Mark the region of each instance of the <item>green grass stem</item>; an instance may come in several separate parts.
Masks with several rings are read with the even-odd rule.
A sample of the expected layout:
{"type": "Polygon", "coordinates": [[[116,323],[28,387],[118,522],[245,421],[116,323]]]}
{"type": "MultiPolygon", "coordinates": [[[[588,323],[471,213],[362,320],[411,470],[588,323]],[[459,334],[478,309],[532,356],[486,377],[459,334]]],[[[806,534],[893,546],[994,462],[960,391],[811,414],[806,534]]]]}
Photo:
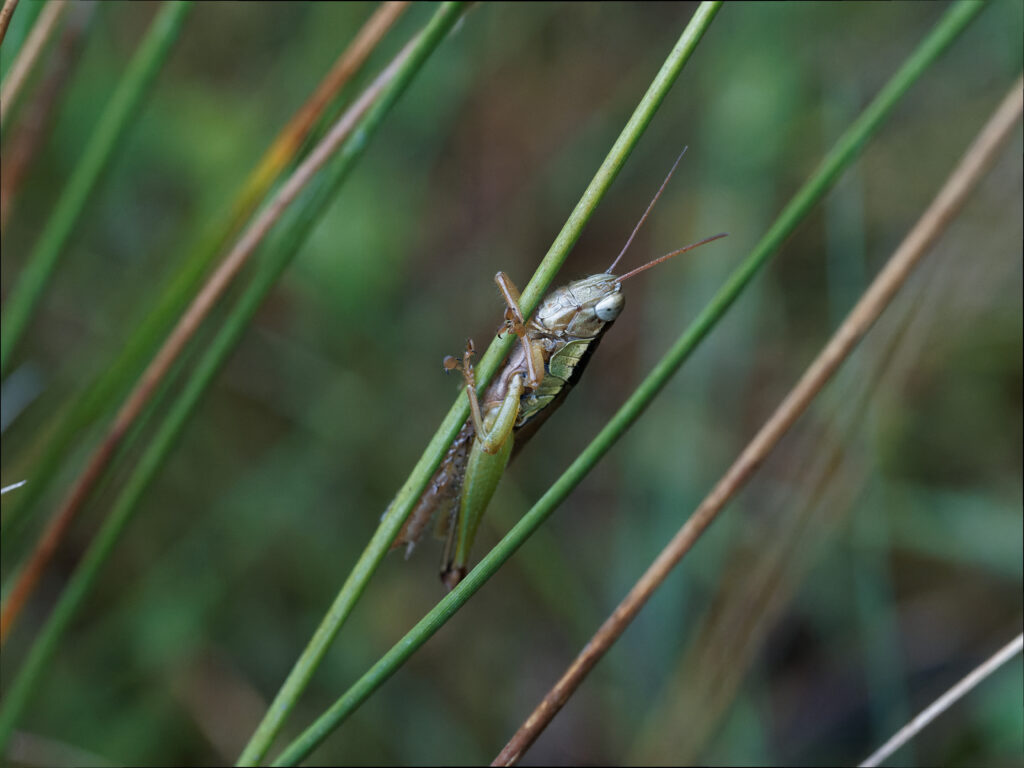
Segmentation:
{"type": "Polygon", "coordinates": [[[951,43],[984,6],[971,0],[963,0],[951,8],[868,106],[840,138],[804,185],[799,189],[760,241],[607,425],[514,528],[493,548],[453,591],[446,596],[277,758],[273,765],[292,765],[304,759],[378,688],[462,606],[534,532],[636,420],[701,341],[718,322],[755,275],[854,160],[909,88],[951,43]]]}
{"type": "Polygon", "coordinates": [[[0,376],[6,375],[16,346],[21,338],[41,297],[54,273],[64,247],[81,216],[103,171],[107,168],[126,131],[131,124],[156,75],[160,70],[178,34],[192,2],[172,1],[163,5],[129,64],[95,128],[36,245],[30,254],[6,302],[0,334],[0,376]]]}
{"type": "MultiPolygon", "coordinates": [[[[46,437],[45,444],[26,463],[33,476],[46,479],[55,477],[70,447],[101,417],[112,414],[117,403],[126,393],[186,305],[231,234],[223,229],[223,222],[217,221],[217,227],[206,233],[173,275],[171,281],[150,309],[132,326],[131,334],[112,361],[105,365],[96,378],[59,416],[53,432],[46,437]]],[[[41,497],[51,487],[45,482],[38,482],[0,517],[0,530],[7,545],[17,536],[41,497]]]]}
{"type": "MultiPolygon", "coordinates": [[[[254,169],[240,186],[232,204],[215,216],[186,250],[187,254],[167,285],[155,300],[147,302],[146,312],[130,328],[130,334],[113,359],[104,365],[90,384],[59,416],[53,432],[46,435],[41,447],[24,461],[35,477],[48,478],[54,477],[71,447],[96,420],[110,415],[140,374],[145,363],[153,357],[157,348],[198,288],[216,258],[243,227],[285,167],[294,161],[314,126],[301,123],[298,118],[319,114],[332,105],[330,101],[315,101],[324,87],[323,81],[312,96],[281,131],[254,169]]],[[[0,526],[5,548],[15,539],[50,484],[43,482],[33,484],[3,511],[0,526]]]]}
{"type": "Polygon", "coordinates": [[[427,25],[406,59],[337,154],[296,201],[269,243],[252,279],[211,344],[206,350],[114,503],[111,512],[73,574],[0,705],[0,754],[9,740],[15,724],[57,646],[138,505],[142,495],[163,464],[200,399],[244,333],[250,320],[309,234],[401,94],[461,14],[463,3],[444,3],[427,25]]]}
{"type": "MultiPolygon", "coordinates": [[[[265,756],[272,742],[380,563],[469,413],[468,403],[463,392],[456,400],[392,504],[390,509],[356,563],[308,644],[296,662],[239,760],[238,765],[255,765],[265,756]]],[[[605,193],[624,164],[717,12],[721,2],[704,2],[699,7],[658,73],[521,295],[521,307],[527,315],[532,313],[605,193]]],[[[476,367],[478,387],[485,387],[508,352],[515,338],[508,336],[494,340],[476,367]]]]}

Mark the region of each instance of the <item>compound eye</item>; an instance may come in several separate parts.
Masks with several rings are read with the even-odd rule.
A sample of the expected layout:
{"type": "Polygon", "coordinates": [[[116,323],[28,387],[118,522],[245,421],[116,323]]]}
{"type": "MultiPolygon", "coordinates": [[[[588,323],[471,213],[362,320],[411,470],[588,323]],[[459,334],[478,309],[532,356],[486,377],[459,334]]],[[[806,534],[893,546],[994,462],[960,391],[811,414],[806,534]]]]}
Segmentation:
{"type": "Polygon", "coordinates": [[[605,322],[610,322],[615,320],[621,312],[624,306],[624,296],[620,293],[615,293],[601,300],[595,307],[595,314],[597,318],[605,322]]]}

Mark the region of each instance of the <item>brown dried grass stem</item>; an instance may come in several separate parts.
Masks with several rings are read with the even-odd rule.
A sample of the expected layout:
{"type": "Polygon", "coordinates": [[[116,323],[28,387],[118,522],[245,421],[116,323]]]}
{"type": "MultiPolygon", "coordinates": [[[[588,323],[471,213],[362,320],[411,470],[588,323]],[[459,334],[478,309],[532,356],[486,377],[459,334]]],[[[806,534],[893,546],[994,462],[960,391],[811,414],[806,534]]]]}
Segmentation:
{"type": "MultiPolygon", "coordinates": [[[[71,3],[58,0],[51,0],[41,12],[13,63],[0,91],[0,128],[7,123],[21,89],[41,56],[63,15],[70,8],[71,3]]],[[[6,32],[6,22],[2,31],[6,32]]]]}
{"type": "Polygon", "coordinates": [[[6,0],[0,10],[0,44],[5,37],[13,13],[18,3],[18,0],[6,0]]]}
{"type": "Polygon", "coordinates": [[[211,276],[182,316],[166,341],[145,371],[115,418],[111,427],[51,519],[20,573],[0,612],[0,643],[4,642],[13,624],[77,512],[103,473],[124,436],[134,423],[198,328],[283,212],[338,148],[395,74],[412,49],[409,42],[346,111],[282,186],[274,197],[247,229],[211,276]]]}
{"type": "Polygon", "coordinates": [[[247,181],[246,186],[237,206],[237,219],[247,219],[255,205],[298,149],[331,101],[360,69],[386,33],[408,7],[409,1],[383,2],[366,22],[311,95],[295,114],[263,156],[259,165],[247,181]]]}
{"type": "Polygon", "coordinates": [[[792,390],[703,501],[583,649],[583,650],[493,761],[494,766],[514,765],[542,732],[595,665],[632,621],[646,602],[728,502],[739,491],[850,353],[902,286],[917,263],[938,239],[995,159],[1022,114],[1024,79],[1018,80],[976,138],[935,199],[792,390]]]}
{"type": "Polygon", "coordinates": [[[83,36],[87,22],[95,10],[94,3],[87,3],[82,7],[76,8],[77,16],[70,19],[59,41],[30,105],[26,106],[26,113],[18,123],[4,156],[4,161],[0,170],[0,232],[5,228],[17,192],[37,151],[49,134],[59,98],[74,69],[74,65],[82,48],[83,36]]]}

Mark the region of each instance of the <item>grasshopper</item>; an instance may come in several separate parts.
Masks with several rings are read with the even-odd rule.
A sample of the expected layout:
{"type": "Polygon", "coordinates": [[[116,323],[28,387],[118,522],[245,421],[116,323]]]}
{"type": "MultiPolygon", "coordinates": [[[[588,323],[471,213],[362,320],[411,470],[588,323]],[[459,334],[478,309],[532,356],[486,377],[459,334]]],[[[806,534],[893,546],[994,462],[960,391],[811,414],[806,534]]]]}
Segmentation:
{"type": "Polygon", "coordinates": [[[440,575],[447,589],[453,589],[468,571],[469,554],[480,520],[510,459],[564,400],[581,375],[602,337],[624,308],[621,282],[667,259],[726,235],[718,234],[672,252],[618,277],[612,273],[673,175],[681,153],[622,250],[607,271],[564,285],[548,295],[529,319],[523,316],[518,289],[507,275],[499,271],[494,279],[506,303],[505,318],[500,332],[514,333],[520,340],[480,399],[477,395],[471,359],[475,348],[469,339],[461,362],[452,357],[444,358],[444,370],[461,370],[471,412],[392,546],[407,545],[407,557],[431,520],[438,516],[437,535],[447,538],[440,575]]]}

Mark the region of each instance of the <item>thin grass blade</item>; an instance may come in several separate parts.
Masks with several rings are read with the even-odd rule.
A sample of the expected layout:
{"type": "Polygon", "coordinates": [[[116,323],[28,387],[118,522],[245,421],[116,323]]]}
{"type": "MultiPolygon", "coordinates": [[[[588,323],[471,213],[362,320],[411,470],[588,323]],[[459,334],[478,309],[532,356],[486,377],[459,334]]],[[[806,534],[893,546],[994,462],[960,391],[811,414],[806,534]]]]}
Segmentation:
{"type": "Polygon", "coordinates": [[[909,723],[898,731],[892,738],[880,747],[860,764],[861,768],[872,768],[879,765],[908,742],[936,718],[985,679],[1024,650],[1024,634],[1018,634],[1014,639],[969,673],[956,684],[928,706],[909,723]]]}
{"type": "Polygon", "coordinates": [[[131,125],[138,109],[177,38],[192,2],[173,0],[161,8],[128,66],[91,136],[87,145],[35,247],[29,256],[8,298],[3,312],[0,333],[0,376],[7,374],[15,350],[56,268],[65,245],[81,216],[102,173],[108,165],[120,140],[131,125]]]}

